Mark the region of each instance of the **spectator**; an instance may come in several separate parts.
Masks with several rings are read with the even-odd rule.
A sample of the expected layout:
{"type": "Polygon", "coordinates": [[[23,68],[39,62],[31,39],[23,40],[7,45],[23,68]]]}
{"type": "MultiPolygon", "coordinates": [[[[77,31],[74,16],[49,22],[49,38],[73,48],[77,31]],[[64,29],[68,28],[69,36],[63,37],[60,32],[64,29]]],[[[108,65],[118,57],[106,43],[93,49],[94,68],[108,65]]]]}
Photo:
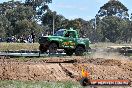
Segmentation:
{"type": "Polygon", "coordinates": [[[22,35],[20,38],[20,43],[24,43],[24,39],[22,35]]]}
{"type": "Polygon", "coordinates": [[[46,32],[46,36],[49,36],[49,32],[46,32]]]}
{"type": "Polygon", "coordinates": [[[16,36],[12,36],[11,40],[13,41],[11,42],[16,42],[17,38],[16,40],[16,36]]]}
{"type": "Polygon", "coordinates": [[[1,43],[3,41],[1,37],[0,40],[1,43]]]}
{"type": "Polygon", "coordinates": [[[8,43],[12,42],[12,41],[11,37],[7,37],[6,42],[8,43]]]}
{"type": "Polygon", "coordinates": [[[28,35],[28,37],[27,41],[30,43],[32,43],[33,42],[32,37],[31,35],[28,35]]]}
{"type": "Polygon", "coordinates": [[[33,42],[34,44],[35,40],[35,33],[33,31],[31,34],[33,42]]]}

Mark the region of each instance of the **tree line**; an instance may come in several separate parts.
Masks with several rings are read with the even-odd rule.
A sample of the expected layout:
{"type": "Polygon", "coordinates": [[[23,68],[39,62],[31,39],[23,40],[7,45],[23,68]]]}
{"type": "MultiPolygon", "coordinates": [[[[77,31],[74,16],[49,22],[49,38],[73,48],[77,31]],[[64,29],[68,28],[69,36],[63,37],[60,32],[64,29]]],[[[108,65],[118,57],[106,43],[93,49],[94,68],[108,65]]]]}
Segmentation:
{"type": "Polygon", "coordinates": [[[87,21],[81,18],[77,18],[73,20],[70,20],[61,15],[54,11],[50,10],[50,8],[48,6],[49,3],[52,3],[52,0],[25,0],[25,2],[15,1],[13,0],[11,1],[0,3],[0,38],[4,38],[8,37],[15,36],[18,38],[21,36],[27,36],[33,32],[35,33],[37,39],[41,34],[46,34],[47,32],[50,34],[52,34],[53,24],[53,19],[54,21],[55,27],[55,31],[56,31],[62,28],[67,28],[67,29],[71,27],[76,30],[79,31],[80,35],[80,37],[87,37],[93,42],[131,42],[132,40],[132,14],[128,14],[128,10],[126,6],[123,5],[120,1],[116,0],[111,0],[109,1],[101,7],[100,6],[100,10],[95,14],[95,18],[91,19],[92,20],[87,21]]]}

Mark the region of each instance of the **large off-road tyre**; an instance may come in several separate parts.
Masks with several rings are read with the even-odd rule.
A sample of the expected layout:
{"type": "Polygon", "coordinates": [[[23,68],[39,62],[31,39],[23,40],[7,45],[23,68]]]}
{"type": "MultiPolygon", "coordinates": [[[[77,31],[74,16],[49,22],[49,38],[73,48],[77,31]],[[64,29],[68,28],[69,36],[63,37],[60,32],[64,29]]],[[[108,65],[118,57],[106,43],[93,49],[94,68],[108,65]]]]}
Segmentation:
{"type": "Polygon", "coordinates": [[[56,43],[51,43],[49,46],[49,54],[53,54],[57,53],[57,51],[58,47],[56,43]]]}
{"type": "Polygon", "coordinates": [[[80,81],[81,86],[87,86],[91,84],[89,79],[87,78],[82,78],[80,81]]]}
{"type": "Polygon", "coordinates": [[[75,55],[78,56],[82,56],[85,51],[85,49],[81,46],[77,46],[75,50],[75,55]]]}
{"type": "Polygon", "coordinates": [[[43,47],[44,46],[40,44],[39,49],[41,54],[42,53],[43,53],[47,51],[47,48],[43,47]]]}
{"type": "Polygon", "coordinates": [[[73,55],[73,50],[71,49],[65,49],[65,51],[66,55],[71,56],[73,55]]]}

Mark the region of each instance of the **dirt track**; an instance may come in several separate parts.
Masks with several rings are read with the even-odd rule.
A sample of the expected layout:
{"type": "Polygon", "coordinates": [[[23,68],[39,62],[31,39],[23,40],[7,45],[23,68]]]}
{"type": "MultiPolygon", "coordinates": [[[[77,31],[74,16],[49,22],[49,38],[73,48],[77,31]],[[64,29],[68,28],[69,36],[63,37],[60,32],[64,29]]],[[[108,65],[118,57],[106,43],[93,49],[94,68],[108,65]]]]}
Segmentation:
{"type": "Polygon", "coordinates": [[[130,60],[124,60],[106,59],[101,58],[91,59],[86,59],[83,57],[73,57],[76,59],[64,58],[60,58],[62,59],[55,57],[57,58],[52,58],[44,60],[32,61],[33,60],[22,61],[10,59],[2,58],[0,60],[0,80],[37,80],[42,81],[40,80],[47,81],[68,81],[66,80],[75,81],[79,80],[79,79],[81,75],[81,67],[85,67],[86,68],[90,71],[91,77],[93,79],[130,79],[132,82],[132,61],[130,60]]]}

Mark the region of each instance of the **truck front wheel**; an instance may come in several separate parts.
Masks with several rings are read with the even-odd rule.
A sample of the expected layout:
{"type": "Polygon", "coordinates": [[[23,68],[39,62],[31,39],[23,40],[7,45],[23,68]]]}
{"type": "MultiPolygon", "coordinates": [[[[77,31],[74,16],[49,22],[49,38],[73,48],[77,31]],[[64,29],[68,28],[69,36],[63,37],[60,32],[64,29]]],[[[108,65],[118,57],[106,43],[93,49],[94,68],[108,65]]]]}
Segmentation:
{"type": "Polygon", "coordinates": [[[49,53],[51,54],[55,54],[57,51],[58,47],[56,43],[51,43],[49,46],[49,53]]]}
{"type": "Polygon", "coordinates": [[[75,55],[78,56],[82,56],[85,50],[82,46],[77,46],[75,50],[75,55]]]}

